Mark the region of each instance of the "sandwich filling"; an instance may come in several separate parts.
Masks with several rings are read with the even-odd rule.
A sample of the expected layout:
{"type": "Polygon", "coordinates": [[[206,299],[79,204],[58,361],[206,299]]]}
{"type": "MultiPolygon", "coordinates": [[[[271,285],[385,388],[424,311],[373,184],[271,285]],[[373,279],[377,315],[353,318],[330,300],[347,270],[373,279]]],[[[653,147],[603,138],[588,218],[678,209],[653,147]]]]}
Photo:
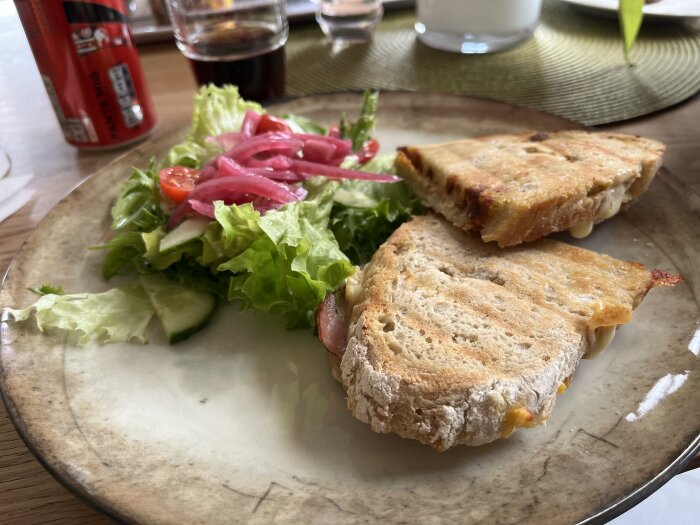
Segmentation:
{"type": "Polygon", "coordinates": [[[569,233],[575,238],[585,238],[592,232],[594,225],[610,218],[617,214],[624,204],[629,203],[633,198],[629,190],[634,180],[629,181],[615,185],[601,192],[601,201],[593,217],[578,222],[569,228],[569,233]]]}
{"type": "Polygon", "coordinates": [[[602,326],[595,329],[589,329],[587,333],[589,348],[583,357],[587,359],[591,359],[599,356],[606,350],[612,341],[616,333],[617,325],[610,326],[602,326]]]}

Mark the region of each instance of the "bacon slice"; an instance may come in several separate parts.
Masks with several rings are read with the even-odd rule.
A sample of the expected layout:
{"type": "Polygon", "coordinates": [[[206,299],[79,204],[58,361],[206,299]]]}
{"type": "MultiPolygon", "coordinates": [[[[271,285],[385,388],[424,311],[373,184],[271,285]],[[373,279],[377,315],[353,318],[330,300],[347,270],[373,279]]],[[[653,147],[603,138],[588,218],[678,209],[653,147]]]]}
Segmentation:
{"type": "Polygon", "coordinates": [[[330,353],[341,359],[347,345],[348,320],[343,312],[339,313],[336,307],[336,293],[328,293],[318,308],[317,320],[320,340],[330,353]]]}

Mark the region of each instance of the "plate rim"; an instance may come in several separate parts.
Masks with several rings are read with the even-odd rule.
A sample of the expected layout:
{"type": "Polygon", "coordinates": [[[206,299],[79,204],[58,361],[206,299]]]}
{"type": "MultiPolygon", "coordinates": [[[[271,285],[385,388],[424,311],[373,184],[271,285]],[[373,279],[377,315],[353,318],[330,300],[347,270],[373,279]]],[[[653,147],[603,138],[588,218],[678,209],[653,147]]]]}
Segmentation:
{"type": "MultiPolygon", "coordinates": [[[[39,452],[41,448],[34,438],[7,390],[5,383],[6,370],[0,358],[0,397],[5,407],[9,419],[25,445],[34,457],[50,475],[73,495],[93,509],[115,522],[130,525],[141,525],[87,490],[76,478],[56,464],[53,464],[39,452]]],[[[603,524],[629,510],[658,490],[680,472],[700,453],[700,434],[698,434],[682,452],[660,472],[630,494],[597,513],[579,521],[577,525],[596,525],[603,524]]],[[[0,290],[3,289],[8,277],[15,266],[19,256],[40,227],[51,219],[56,210],[80,188],[102,172],[149,143],[152,139],[148,139],[128,149],[89,175],[69,190],[42,218],[23,241],[12,257],[7,269],[0,280],[0,290]]],[[[558,115],[527,106],[514,104],[485,97],[448,93],[435,90],[425,91],[406,89],[377,89],[382,93],[389,93],[413,95],[439,95],[462,99],[481,101],[506,107],[519,109],[559,119],[578,129],[597,130],[592,126],[587,126],[558,115]]],[[[358,88],[349,90],[328,91],[298,96],[290,96],[264,103],[265,108],[277,106],[300,100],[347,95],[361,95],[366,90],[358,88]]],[[[687,186],[663,165],[659,171],[682,188],[687,186]]],[[[167,141],[183,133],[182,128],[168,133],[158,140],[167,141]]],[[[0,332],[0,345],[5,337],[0,332]]],[[[0,322],[4,322],[3,315],[0,322]]]]}

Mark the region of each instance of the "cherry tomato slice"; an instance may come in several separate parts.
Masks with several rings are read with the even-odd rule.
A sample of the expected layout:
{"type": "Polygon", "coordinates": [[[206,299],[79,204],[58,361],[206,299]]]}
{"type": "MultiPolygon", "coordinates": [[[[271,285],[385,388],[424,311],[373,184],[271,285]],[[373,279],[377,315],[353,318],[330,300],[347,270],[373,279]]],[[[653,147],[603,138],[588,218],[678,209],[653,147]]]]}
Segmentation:
{"type": "Polygon", "coordinates": [[[265,114],[261,116],[261,118],[256,129],[256,135],[268,132],[280,132],[291,133],[291,128],[281,119],[265,114]]]}
{"type": "Polygon", "coordinates": [[[364,143],[361,149],[357,154],[358,160],[361,164],[365,164],[370,160],[375,157],[379,150],[379,142],[375,139],[370,139],[364,143]]]}
{"type": "Polygon", "coordinates": [[[177,166],[161,169],[159,175],[160,186],[162,193],[176,203],[180,203],[187,197],[194,187],[201,170],[177,166]]]}

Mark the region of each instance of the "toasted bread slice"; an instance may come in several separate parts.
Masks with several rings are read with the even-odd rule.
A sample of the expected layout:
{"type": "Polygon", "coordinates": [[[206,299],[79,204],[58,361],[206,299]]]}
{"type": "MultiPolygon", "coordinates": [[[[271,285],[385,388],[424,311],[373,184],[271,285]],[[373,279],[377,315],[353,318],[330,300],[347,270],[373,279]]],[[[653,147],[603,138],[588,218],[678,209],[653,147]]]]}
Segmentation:
{"type": "Polygon", "coordinates": [[[501,246],[510,246],[540,238],[553,232],[569,230],[576,238],[589,234],[593,225],[611,217],[645,191],[659,168],[665,146],[657,141],[628,135],[573,130],[549,133],[533,132],[516,135],[495,135],[423,147],[408,147],[400,149],[396,162],[398,172],[424,202],[461,229],[478,231],[485,242],[495,241],[501,246]]]}
{"type": "Polygon", "coordinates": [[[539,425],[551,414],[557,393],[566,387],[583,355],[594,347],[595,334],[631,320],[632,312],[653,285],[677,283],[681,278],[548,239],[506,250],[482,242],[476,235],[459,230],[437,215],[416,217],[396,230],[375,254],[346,294],[349,304],[348,343],[341,362],[341,376],[351,412],[378,432],[393,432],[443,450],[457,444],[480,445],[508,435],[517,427],[539,425]]]}

